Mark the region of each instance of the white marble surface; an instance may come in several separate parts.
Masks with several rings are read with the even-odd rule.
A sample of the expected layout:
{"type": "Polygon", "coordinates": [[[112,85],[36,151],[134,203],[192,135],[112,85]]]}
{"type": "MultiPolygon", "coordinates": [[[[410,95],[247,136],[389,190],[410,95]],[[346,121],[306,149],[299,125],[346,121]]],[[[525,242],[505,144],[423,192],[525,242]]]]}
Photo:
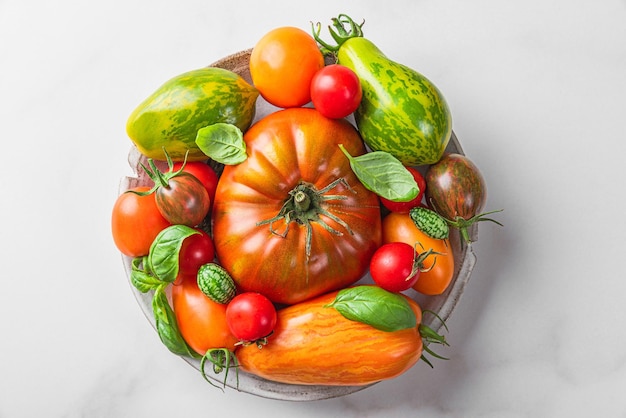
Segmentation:
{"type": "Polygon", "coordinates": [[[623,417],[626,413],[626,278],[624,272],[624,185],[626,65],[626,0],[542,0],[454,0],[362,1],[321,1],[311,2],[112,0],[104,2],[0,0],[0,127],[2,167],[0,178],[0,260],[3,287],[0,293],[0,417],[204,417],[208,416],[305,417],[623,417]],[[484,172],[489,188],[488,209],[506,209],[499,217],[506,227],[482,224],[476,249],[479,260],[466,293],[449,324],[450,361],[436,363],[434,371],[421,364],[399,378],[342,398],[302,403],[269,400],[229,390],[225,394],[207,385],[196,371],[168,352],[160,343],[133,299],[109,231],[109,219],[120,176],[128,174],[126,159],[130,144],[124,133],[125,118],[138,102],[166,79],[252,45],[266,31],[281,24],[308,28],[309,21],[327,21],[341,11],[366,20],[365,33],[390,57],[420,70],[440,87],[452,108],[455,130],[467,153],[484,172]]]}

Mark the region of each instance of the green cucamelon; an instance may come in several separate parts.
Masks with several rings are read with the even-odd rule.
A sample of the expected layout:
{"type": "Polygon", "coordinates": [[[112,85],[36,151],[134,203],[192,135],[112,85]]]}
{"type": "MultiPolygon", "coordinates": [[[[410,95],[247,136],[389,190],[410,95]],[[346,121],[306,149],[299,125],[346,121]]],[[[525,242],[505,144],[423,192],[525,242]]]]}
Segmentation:
{"type": "Polygon", "coordinates": [[[449,236],[449,226],[447,221],[433,210],[420,206],[412,208],[409,212],[409,215],[418,229],[428,236],[435,239],[447,239],[449,236]]]}
{"type": "Polygon", "coordinates": [[[218,303],[224,304],[229,302],[236,294],[236,289],[234,281],[226,270],[217,264],[213,263],[209,263],[200,267],[197,276],[198,288],[208,297],[218,303]]]}

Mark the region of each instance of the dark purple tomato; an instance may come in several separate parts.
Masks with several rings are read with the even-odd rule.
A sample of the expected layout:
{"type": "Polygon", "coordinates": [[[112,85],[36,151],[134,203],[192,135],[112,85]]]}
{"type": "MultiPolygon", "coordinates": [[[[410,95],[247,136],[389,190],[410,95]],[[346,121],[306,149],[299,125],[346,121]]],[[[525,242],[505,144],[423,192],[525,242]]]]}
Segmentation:
{"type": "Polygon", "coordinates": [[[192,227],[199,225],[207,215],[210,207],[210,198],[207,190],[203,184],[194,176],[186,172],[182,172],[171,177],[167,181],[167,185],[161,185],[156,190],[156,200],[157,206],[163,217],[172,224],[180,224],[192,227]]]}
{"type": "Polygon", "coordinates": [[[430,166],[425,175],[427,203],[444,218],[454,221],[460,218],[468,220],[480,213],[486,203],[486,187],[484,178],[476,166],[468,157],[454,153],[445,155],[436,163],[430,166]]]}
{"type": "Polygon", "coordinates": [[[471,242],[470,234],[468,230],[472,225],[480,221],[490,221],[502,226],[500,222],[485,216],[499,211],[481,213],[486,201],[486,187],[484,178],[475,164],[465,156],[453,153],[445,155],[440,161],[429,167],[425,177],[427,185],[426,189],[427,203],[440,215],[447,219],[449,224],[459,230],[462,237],[467,243],[471,242]]]}

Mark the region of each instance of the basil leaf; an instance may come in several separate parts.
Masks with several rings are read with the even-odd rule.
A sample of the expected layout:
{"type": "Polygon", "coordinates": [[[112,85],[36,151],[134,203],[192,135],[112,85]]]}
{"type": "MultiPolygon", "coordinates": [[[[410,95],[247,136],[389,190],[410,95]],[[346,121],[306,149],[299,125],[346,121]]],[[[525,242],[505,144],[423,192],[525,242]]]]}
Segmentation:
{"type": "Polygon", "coordinates": [[[148,256],[148,267],[154,274],[158,280],[169,283],[173,282],[177,277],[179,268],[179,253],[184,239],[199,232],[192,228],[184,225],[176,224],[168,227],[160,232],[152,243],[148,256]]]}
{"type": "Polygon", "coordinates": [[[165,290],[166,284],[156,287],[155,293],[153,297],[152,304],[156,327],[159,336],[164,345],[172,352],[179,355],[184,355],[194,357],[198,355],[190,349],[180,333],[177,323],[175,315],[169,304],[165,290]]]}
{"type": "Polygon", "coordinates": [[[352,169],[363,185],[369,190],[386,199],[397,202],[406,202],[415,198],[419,193],[419,188],[413,176],[400,161],[390,154],[383,151],[370,152],[356,157],[351,156],[341,144],[339,146],[344,154],[348,157],[352,169]]]}
{"type": "Polygon", "coordinates": [[[132,260],[132,268],[130,276],[131,284],[142,293],[145,293],[157,287],[163,283],[157,278],[153,276],[146,270],[147,262],[147,257],[137,257],[132,260]]]}
{"type": "Polygon", "coordinates": [[[200,150],[213,160],[226,165],[235,165],[247,160],[246,145],[243,139],[243,133],[237,126],[226,123],[216,123],[199,129],[195,141],[200,150]]]}
{"type": "Polygon", "coordinates": [[[368,324],[379,330],[390,332],[416,327],[417,321],[415,314],[403,295],[387,291],[377,286],[361,285],[339,291],[334,301],[329,306],[333,307],[348,319],[368,324]]]}

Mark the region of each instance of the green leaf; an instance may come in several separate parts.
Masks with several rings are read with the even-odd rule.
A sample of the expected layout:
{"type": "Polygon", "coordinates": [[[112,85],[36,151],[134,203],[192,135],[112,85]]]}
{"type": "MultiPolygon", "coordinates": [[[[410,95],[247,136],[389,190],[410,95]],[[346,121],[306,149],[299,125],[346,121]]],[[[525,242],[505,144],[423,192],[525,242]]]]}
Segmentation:
{"type": "Polygon", "coordinates": [[[369,190],[386,199],[397,202],[405,202],[414,199],[419,193],[419,188],[413,176],[399,160],[389,153],[382,151],[371,152],[355,157],[351,156],[341,144],[339,146],[344,154],[348,157],[352,169],[363,185],[369,190]]]}
{"type": "Polygon", "coordinates": [[[390,332],[416,327],[417,323],[415,314],[406,299],[400,294],[387,291],[377,286],[363,285],[344,289],[338,292],[334,302],[329,305],[333,307],[348,319],[361,322],[372,326],[377,329],[390,332]]]}
{"type": "Polygon", "coordinates": [[[166,284],[161,284],[155,291],[152,302],[153,311],[157,330],[159,336],[164,345],[173,353],[186,356],[197,357],[196,353],[188,347],[179,330],[176,319],[175,314],[170,306],[165,292],[166,284]]]}
{"type": "Polygon", "coordinates": [[[237,126],[226,123],[215,123],[198,130],[195,142],[201,151],[213,160],[226,165],[235,165],[247,160],[246,145],[243,139],[243,133],[237,126]]]}
{"type": "Polygon", "coordinates": [[[183,241],[188,237],[195,234],[199,234],[198,231],[188,226],[176,224],[168,227],[160,232],[152,243],[148,256],[148,267],[160,282],[172,283],[178,275],[179,265],[179,254],[183,241]]]}
{"type": "Polygon", "coordinates": [[[132,268],[130,278],[132,285],[141,292],[145,293],[157,287],[163,283],[160,280],[152,275],[147,270],[147,257],[135,257],[132,262],[132,268]]]}

